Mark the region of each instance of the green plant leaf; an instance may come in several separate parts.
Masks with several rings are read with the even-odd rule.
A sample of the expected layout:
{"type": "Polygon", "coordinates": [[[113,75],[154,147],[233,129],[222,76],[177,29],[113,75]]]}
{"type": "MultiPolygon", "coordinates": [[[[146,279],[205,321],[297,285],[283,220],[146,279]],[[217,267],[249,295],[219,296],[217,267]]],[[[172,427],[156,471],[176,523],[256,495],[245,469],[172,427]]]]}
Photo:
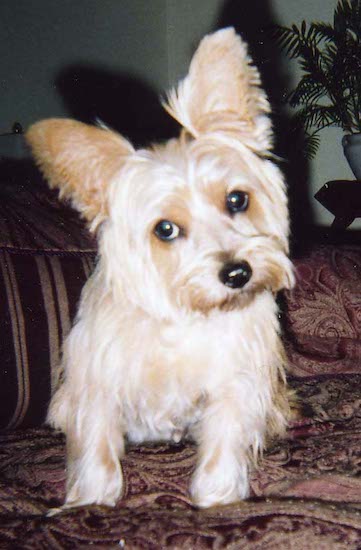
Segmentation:
{"type": "Polygon", "coordinates": [[[320,138],[318,134],[313,134],[305,136],[304,145],[305,156],[310,160],[314,158],[316,155],[319,148],[320,142],[320,138]]]}
{"type": "Polygon", "coordinates": [[[339,0],[334,11],[333,24],[326,22],[314,22],[308,23],[304,21],[298,26],[294,24],[289,27],[283,26],[276,27],[273,32],[274,39],[289,58],[298,60],[302,75],[296,87],[286,95],[285,100],[291,107],[298,108],[293,121],[295,126],[302,126],[306,132],[305,145],[313,155],[317,149],[319,141],[318,133],[328,126],[335,125],[350,133],[361,131],[361,0],[339,0]]]}

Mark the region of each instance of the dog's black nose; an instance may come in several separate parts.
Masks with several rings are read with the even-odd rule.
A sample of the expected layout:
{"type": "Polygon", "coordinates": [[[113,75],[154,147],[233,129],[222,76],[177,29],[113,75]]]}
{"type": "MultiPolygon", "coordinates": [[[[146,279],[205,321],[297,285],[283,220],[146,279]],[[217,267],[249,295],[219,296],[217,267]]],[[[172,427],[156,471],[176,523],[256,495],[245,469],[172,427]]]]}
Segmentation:
{"type": "Polygon", "coordinates": [[[252,275],[252,270],[250,265],[245,261],[237,263],[229,263],[225,265],[219,273],[219,277],[222,283],[227,286],[234,289],[241,288],[249,281],[252,275]]]}

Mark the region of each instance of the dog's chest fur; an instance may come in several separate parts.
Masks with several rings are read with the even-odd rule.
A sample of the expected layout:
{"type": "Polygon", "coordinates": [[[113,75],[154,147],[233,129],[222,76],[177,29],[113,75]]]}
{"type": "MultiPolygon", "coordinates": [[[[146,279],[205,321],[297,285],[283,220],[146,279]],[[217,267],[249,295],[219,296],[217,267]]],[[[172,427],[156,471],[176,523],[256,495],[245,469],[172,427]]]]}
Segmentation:
{"type": "Polygon", "coordinates": [[[201,417],[209,395],[215,396],[219,390],[225,391],[237,382],[242,384],[242,380],[255,386],[262,383],[266,365],[274,361],[275,339],[277,339],[278,322],[275,313],[276,309],[272,295],[266,291],[263,295],[257,296],[253,303],[244,310],[227,312],[218,311],[206,317],[179,319],[179,324],[171,324],[144,326],[144,333],[138,330],[139,344],[143,350],[141,357],[137,356],[137,362],[131,360],[121,386],[121,401],[124,407],[126,430],[129,439],[134,442],[172,439],[177,441],[187,433],[192,433],[201,417]],[[256,326],[248,321],[259,310],[259,321],[256,326]],[[255,361],[254,350],[256,346],[259,350],[258,361],[255,361]]]}

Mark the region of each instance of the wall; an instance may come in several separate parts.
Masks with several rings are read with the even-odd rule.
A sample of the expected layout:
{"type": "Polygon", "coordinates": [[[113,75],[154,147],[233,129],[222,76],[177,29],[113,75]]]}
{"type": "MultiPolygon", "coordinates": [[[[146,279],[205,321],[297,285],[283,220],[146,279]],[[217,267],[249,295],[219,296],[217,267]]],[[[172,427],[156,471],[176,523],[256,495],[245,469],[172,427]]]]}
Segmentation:
{"type": "MultiPolygon", "coordinates": [[[[131,135],[132,127],[136,125],[135,140],[145,124],[150,126],[148,134],[152,136],[161,114],[155,107],[156,95],[175,84],[178,79],[184,76],[191,56],[201,37],[220,26],[231,24],[237,19],[242,31],[264,23],[266,12],[272,15],[274,21],[285,24],[307,20],[331,20],[337,0],[253,0],[250,4],[240,0],[31,0],[0,0],[0,133],[8,132],[16,119],[26,127],[35,120],[50,116],[74,116],[79,118],[97,114],[106,121],[111,112],[115,118],[113,126],[131,135]],[[102,112],[86,113],[72,109],[66,87],[59,83],[59,74],[67,67],[73,67],[70,77],[72,87],[77,77],[77,67],[82,71],[83,85],[79,92],[78,104],[82,102],[82,94],[89,104],[93,103],[102,112]],[[149,100],[153,107],[146,112],[140,108],[149,100]],[[143,93],[138,92],[140,83],[143,87],[143,93]],[[253,12],[253,22],[248,16],[253,12]]],[[[314,193],[329,179],[353,179],[340,145],[342,132],[334,127],[322,133],[321,148],[309,167],[309,174],[304,183],[303,188],[311,207],[309,221],[329,225],[334,217],[313,198],[314,193]]],[[[283,70],[294,83],[297,76],[297,66],[284,59],[283,70]]],[[[267,48],[260,54],[267,57],[267,48]]],[[[361,227],[361,220],[352,225],[361,227]]]]}
{"type": "Polygon", "coordinates": [[[190,59],[202,37],[206,34],[210,32],[215,28],[217,17],[224,0],[167,0],[167,41],[168,63],[168,77],[169,85],[175,85],[179,79],[184,77],[187,71],[190,59]]]}
{"type": "Polygon", "coordinates": [[[0,134],[9,130],[16,119],[25,126],[38,119],[49,116],[64,116],[69,112],[55,83],[60,72],[67,67],[76,65],[100,68],[137,77],[159,91],[168,84],[166,40],[164,30],[166,26],[165,0],[15,0],[0,0],[0,58],[1,76],[0,99],[0,134]]]}

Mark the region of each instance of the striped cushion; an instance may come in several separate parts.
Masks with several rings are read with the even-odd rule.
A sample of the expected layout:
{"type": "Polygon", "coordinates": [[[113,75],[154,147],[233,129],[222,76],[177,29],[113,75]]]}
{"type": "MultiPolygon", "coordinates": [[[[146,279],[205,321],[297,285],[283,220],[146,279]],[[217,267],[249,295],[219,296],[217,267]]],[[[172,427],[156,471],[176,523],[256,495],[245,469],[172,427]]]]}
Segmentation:
{"type": "Polygon", "coordinates": [[[44,420],[51,392],[57,381],[60,352],[62,340],[68,332],[75,314],[81,290],[93,267],[95,254],[91,252],[63,253],[59,254],[40,252],[28,254],[20,251],[0,250],[0,350],[2,365],[0,371],[0,428],[14,428],[20,426],[35,426],[41,424],[44,420]]]}
{"type": "Polygon", "coordinates": [[[26,251],[33,250],[60,251],[94,251],[96,247],[95,239],[91,237],[84,223],[76,212],[65,203],[58,200],[58,191],[50,190],[37,169],[31,162],[8,162],[0,162],[0,248],[8,248],[26,251]]]}
{"type": "Polygon", "coordinates": [[[32,161],[0,161],[0,390],[0,429],[30,426],[37,426],[43,422],[52,390],[57,381],[61,343],[68,331],[75,313],[81,290],[92,269],[96,253],[96,243],[75,211],[58,199],[57,192],[49,189],[32,161]]]}

